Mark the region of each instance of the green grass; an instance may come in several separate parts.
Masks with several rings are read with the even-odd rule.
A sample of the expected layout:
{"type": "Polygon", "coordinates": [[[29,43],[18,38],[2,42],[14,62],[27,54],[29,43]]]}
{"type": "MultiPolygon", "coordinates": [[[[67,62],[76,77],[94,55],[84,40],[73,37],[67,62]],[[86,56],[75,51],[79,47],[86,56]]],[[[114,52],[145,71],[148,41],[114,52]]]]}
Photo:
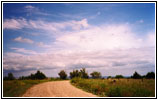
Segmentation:
{"type": "Polygon", "coordinates": [[[27,89],[36,84],[42,83],[45,82],[51,81],[51,79],[47,80],[49,79],[45,80],[17,80],[3,81],[3,97],[17,97],[21,96],[25,93],[27,89]]]}
{"type": "Polygon", "coordinates": [[[154,97],[155,95],[155,80],[153,79],[143,79],[143,81],[140,79],[116,79],[115,78],[116,82],[113,82],[114,79],[87,79],[75,78],[71,80],[71,83],[77,87],[89,92],[90,92],[96,95],[104,97],[106,96],[111,97],[154,97]]]}

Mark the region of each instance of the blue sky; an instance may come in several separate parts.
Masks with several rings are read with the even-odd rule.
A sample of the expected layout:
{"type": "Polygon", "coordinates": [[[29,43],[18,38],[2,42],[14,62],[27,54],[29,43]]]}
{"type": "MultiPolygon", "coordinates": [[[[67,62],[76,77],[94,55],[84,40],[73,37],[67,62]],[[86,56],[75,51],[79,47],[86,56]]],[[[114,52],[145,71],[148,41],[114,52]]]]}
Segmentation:
{"type": "Polygon", "coordinates": [[[5,75],[9,72],[14,72],[15,76],[27,75],[34,72],[39,69],[46,73],[47,76],[56,76],[59,71],[63,69],[68,73],[74,69],[85,67],[89,73],[93,71],[100,71],[104,75],[112,75],[122,74],[127,76],[132,75],[134,71],[138,71],[142,75],[147,73],[149,71],[155,71],[155,3],[3,3],[3,70],[5,75]]]}

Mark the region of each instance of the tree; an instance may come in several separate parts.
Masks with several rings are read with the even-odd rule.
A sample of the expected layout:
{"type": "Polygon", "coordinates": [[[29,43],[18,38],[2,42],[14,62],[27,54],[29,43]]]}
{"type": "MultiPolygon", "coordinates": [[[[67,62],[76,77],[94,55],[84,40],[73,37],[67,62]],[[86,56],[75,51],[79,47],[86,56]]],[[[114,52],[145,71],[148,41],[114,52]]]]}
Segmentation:
{"type": "Polygon", "coordinates": [[[155,77],[155,73],[153,72],[148,72],[146,76],[144,77],[150,79],[154,79],[155,77]]]}
{"type": "Polygon", "coordinates": [[[85,68],[83,68],[79,71],[80,70],[73,70],[73,72],[70,72],[70,78],[78,77],[85,78],[89,78],[88,73],[87,73],[85,68]]]}
{"type": "Polygon", "coordinates": [[[101,78],[101,73],[96,71],[93,72],[89,75],[93,76],[91,77],[95,79],[97,78],[101,78]]]}
{"type": "Polygon", "coordinates": [[[5,75],[4,80],[14,80],[15,78],[13,74],[12,73],[8,73],[8,76],[6,76],[5,75]]]}
{"type": "Polygon", "coordinates": [[[135,74],[134,72],[133,76],[131,76],[131,78],[138,79],[142,78],[140,74],[138,74],[135,70],[135,74]]]}
{"type": "MultiPolygon", "coordinates": [[[[35,76],[34,74],[35,79],[45,79],[46,78],[45,74],[44,74],[38,70],[35,74],[35,76]]],[[[32,76],[33,78],[33,75],[32,76]]]]}
{"type": "Polygon", "coordinates": [[[85,68],[82,68],[79,73],[80,73],[81,78],[89,78],[88,73],[87,73],[85,68]]]}
{"type": "Polygon", "coordinates": [[[35,74],[32,74],[32,73],[28,76],[23,76],[19,77],[19,80],[30,79],[34,80],[37,79],[43,79],[47,78],[46,75],[38,70],[37,71],[35,74]]]}
{"type": "Polygon", "coordinates": [[[78,70],[73,70],[73,72],[70,72],[70,78],[79,77],[80,77],[80,74],[78,70]]]}
{"type": "Polygon", "coordinates": [[[119,79],[120,78],[124,78],[123,75],[117,75],[114,77],[119,79]]]}
{"type": "Polygon", "coordinates": [[[67,77],[67,75],[65,71],[63,70],[62,70],[57,74],[59,75],[61,79],[66,79],[67,77]]]}

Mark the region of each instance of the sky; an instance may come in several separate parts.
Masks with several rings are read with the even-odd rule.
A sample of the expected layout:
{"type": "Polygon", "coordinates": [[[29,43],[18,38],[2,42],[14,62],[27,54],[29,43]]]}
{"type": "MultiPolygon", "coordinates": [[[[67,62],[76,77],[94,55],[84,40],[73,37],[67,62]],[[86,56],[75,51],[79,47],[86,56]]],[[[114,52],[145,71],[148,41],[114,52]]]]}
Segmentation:
{"type": "Polygon", "coordinates": [[[17,77],[24,75],[29,75],[39,70],[45,73],[49,77],[57,77],[60,70],[65,70],[69,74],[72,70],[77,69],[85,68],[89,74],[94,71],[98,71],[101,72],[102,76],[114,76],[120,74],[126,76],[131,76],[136,70],[139,74],[144,75],[148,72],[153,71],[155,72],[155,4],[153,3],[3,3],[3,71],[4,77],[9,72],[11,72],[17,77]]]}

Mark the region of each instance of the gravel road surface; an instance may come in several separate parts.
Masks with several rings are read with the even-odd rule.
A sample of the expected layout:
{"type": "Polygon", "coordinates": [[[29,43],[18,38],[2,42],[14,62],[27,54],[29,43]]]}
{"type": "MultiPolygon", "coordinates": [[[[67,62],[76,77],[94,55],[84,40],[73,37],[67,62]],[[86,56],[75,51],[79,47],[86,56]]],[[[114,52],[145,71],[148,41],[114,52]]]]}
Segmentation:
{"type": "Polygon", "coordinates": [[[24,93],[23,97],[95,97],[97,96],[90,93],[88,93],[71,85],[69,80],[68,82],[67,80],[65,81],[55,81],[43,83],[36,85],[27,90],[25,94],[24,93]]]}

